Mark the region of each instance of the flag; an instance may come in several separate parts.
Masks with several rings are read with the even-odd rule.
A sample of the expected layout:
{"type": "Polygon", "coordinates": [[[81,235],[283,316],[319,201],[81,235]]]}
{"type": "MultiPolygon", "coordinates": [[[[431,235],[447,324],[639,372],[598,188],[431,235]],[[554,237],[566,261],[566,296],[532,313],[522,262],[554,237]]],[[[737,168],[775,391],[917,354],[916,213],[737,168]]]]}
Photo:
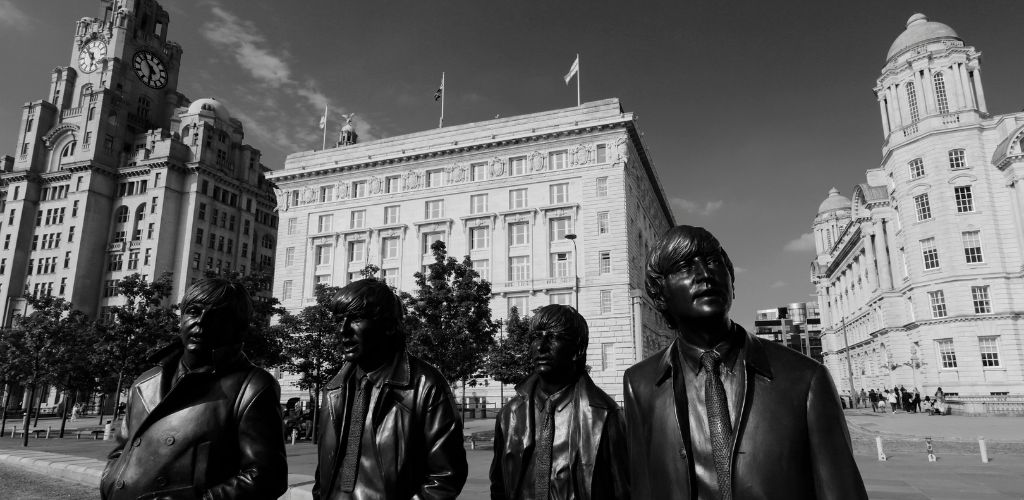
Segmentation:
{"type": "Polygon", "coordinates": [[[578,53],[575,59],[571,66],[569,71],[564,78],[566,85],[568,85],[573,76],[577,75],[579,71],[579,56],[578,53]]]}
{"type": "Polygon", "coordinates": [[[442,76],[442,80],[440,85],[439,87],[435,92],[434,97],[435,101],[437,101],[441,99],[444,93],[445,86],[444,77],[445,76],[442,76]]]}
{"type": "Polygon", "coordinates": [[[321,129],[325,129],[327,121],[327,113],[328,109],[326,105],[325,106],[325,110],[324,114],[321,118],[319,124],[319,128],[321,129]]]}

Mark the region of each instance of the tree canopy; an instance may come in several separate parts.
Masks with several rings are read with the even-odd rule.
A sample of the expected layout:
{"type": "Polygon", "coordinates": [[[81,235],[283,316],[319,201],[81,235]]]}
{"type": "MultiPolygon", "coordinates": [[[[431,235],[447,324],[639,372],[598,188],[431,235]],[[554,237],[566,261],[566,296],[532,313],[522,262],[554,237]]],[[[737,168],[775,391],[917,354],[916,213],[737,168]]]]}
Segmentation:
{"type": "Polygon", "coordinates": [[[520,316],[517,306],[512,308],[505,323],[505,336],[493,345],[487,357],[487,369],[491,377],[500,382],[514,385],[526,379],[532,372],[532,364],[530,358],[529,316],[520,316]]]}

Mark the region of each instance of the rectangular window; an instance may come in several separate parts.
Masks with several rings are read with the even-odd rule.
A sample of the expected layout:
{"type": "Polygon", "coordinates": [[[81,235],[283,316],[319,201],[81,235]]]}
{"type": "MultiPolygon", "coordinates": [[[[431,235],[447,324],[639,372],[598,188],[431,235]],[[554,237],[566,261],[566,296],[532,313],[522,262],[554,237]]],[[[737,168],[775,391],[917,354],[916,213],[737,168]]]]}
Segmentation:
{"type": "Polygon", "coordinates": [[[470,250],[480,250],[490,248],[490,227],[475,227],[470,229],[470,250]]]}
{"type": "Polygon", "coordinates": [[[241,257],[247,257],[248,251],[248,243],[243,242],[241,245],[241,257]]]}
{"type": "Polygon", "coordinates": [[[482,163],[475,163],[470,166],[470,181],[480,181],[485,180],[487,163],[480,162],[482,163]]]}
{"type": "Polygon", "coordinates": [[[551,254],[550,269],[550,277],[557,278],[568,277],[572,276],[571,268],[571,264],[568,252],[557,252],[551,254]]]}
{"type": "Polygon", "coordinates": [[[597,214],[598,224],[598,234],[609,234],[609,212],[605,211],[606,212],[600,212],[597,214]]]}
{"type": "Polygon", "coordinates": [[[921,240],[922,257],[923,257],[924,266],[925,270],[936,269],[940,267],[938,252],[935,242],[935,237],[921,240]]]}
{"type": "Polygon", "coordinates": [[[110,254],[110,258],[108,264],[108,271],[118,271],[122,270],[123,266],[123,254],[118,253],[110,254]]]}
{"type": "Polygon", "coordinates": [[[104,283],[103,293],[103,297],[113,297],[118,295],[118,288],[119,280],[105,280],[104,283]]]}
{"type": "Polygon", "coordinates": [[[316,245],[314,250],[315,266],[321,266],[328,265],[331,263],[332,245],[328,245],[316,245]]]}
{"type": "Polygon", "coordinates": [[[284,280],[282,284],[282,300],[287,300],[291,299],[293,282],[292,280],[284,280]]]}
{"type": "Polygon", "coordinates": [[[508,223],[509,239],[508,237],[509,246],[523,246],[529,244],[529,223],[527,222],[508,223]]]}
{"type": "Polygon", "coordinates": [[[558,170],[566,168],[567,164],[566,160],[567,156],[567,152],[563,150],[564,151],[551,152],[548,156],[549,170],[558,170]]]}
{"type": "Polygon", "coordinates": [[[432,252],[431,246],[432,246],[434,242],[443,240],[444,234],[443,232],[435,232],[431,233],[425,233],[423,236],[423,255],[430,255],[432,252]]]}
{"type": "Polygon", "coordinates": [[[511,315],[513,309],[515,309],[518,314],[521,318],[529,314],[528,307],[528,296],[508,296],[508,315],[511,315]]]}
{"type": "Polygon", "coordinates": [[[214,249],[216,246],[216,236],[213,232],[208,235],[208,243],[207,247],[210,249],[214,249]]]}
{"type": "Polygon", "coordinates": [[[568,190],[569,186],[568,183],[562,183],[558,184],[554,184],[550,186],[550,204],[557,204],[566,203],[568,200],[568,190]]]}
{"type": "Polygon", "coordinates": [[[915,196],[914,199],[917,216],[917,221],[922,221],[930,219],[932,218],[930,207],[929,198],[927,193],[915,196]]]}
{"type": "Polygon", "coordinates": [[[155,223],[149,223],[147,229],[147,239],[153,239],[155,231],[155,223]]]}
{"type": "Polygon", "coordinates": [[[397,224],[399,221],[399,206],[395,205],[396,206],[388,206],[384,207],[384,224],[397,224]]]}
{"type": "Polygon", "coordinates": [[[350,215],[350,229],[356,229],[363,228],[365,225],[365,210],[353,210],[350,215]]]}
{"type": "Polygon", "coordinates": [[[990,314],[992,311],[989,293],[989,286],[972,286],[971,289],[973,305],[975,314],[990,314]]]}
{"type": "Polygon", "coordinates": [[[566,235],[572,232],[570,225],[570,217],[560,217],[558,218],[553,218],[548,220],[550,230],[549,241],[552,243],[559,241],[564,240],[566,235]]]}
{"type": "Polygon", "coordinates": [[[151,248],[146,248],[148,249],[145,249],[143,265],[147,266],[151,264],[152,250],[151,248]]]}
{"type": "Polygon", "coordinates": [[[319,190],[319,201],[322,203],[332,201],[334,200],[334,188],[333,184],[328,186],[321,186],[319,190]]]}
{"type": "Polygon", "coordinates": [[[932,315],[933,318],[942,318],[947,316],[947,312],[944,293],[941,289],[936,291],[928,292],[932,315]]]}
{"type": "Polygon", "coordinates": [[[425,218],[426,220],[442,218],[444,215],[444,200],[430,200],[425,202],[425,218]]]}
{"type": "Polygon", "coordinates": [[[319,215],[317,229],[318,227],[318,233],[330,232],[332,228],[333,216],[332,214],[327,214],[325,215],[319,215]]]}
{"type": "Polygon", "coordinates": [[[523,157],[510,158],[509,162],[510,166],[509,170],[511,176],[518,176],[526,174],[526,156],[521,156],[523,157]]]}
{"type": "Polygon", "coordinates": [[[425,187],[428,188],[435,187],[439,187],[443,185],[442,181],[443,171],[440,169],[436,169],[425,172],[425,187]]]}
{"type": "Polygon", "coordinates": [[[605,163],[607,160],[607,146],[604,144],[598,144],[596,147],[596,163],[605,163]]]}
{"type": "Polygon", "coordinates": [[[129,253],[128,264],[128,270],[136,270],[138,267],[140,253],[135,251],[129,253]]]}
{"type": "Polygon", "coordinates": [[[195,252],[193,255],[192,260],[192,269],[197,270],[198,270],[200,266],[201,256],[199,252],[195,252]]]}
{"type": "Polygon", "coordinates": [[[386,238],[382,238],[381,245],[382,259],[396,259],[399,257],[400,243],[400,237],[388,237],[386,238]]]}
{"type": "Polygon", "coordinates": [[[952,339],[944,339],[936,341],[937,352],[939,356],[939,360],[941,368],[946,369],[954,369],[958,367],[956,355],[952,339]]]}
{"type": "Polygon", "coordinates": [[[965,158],[965,149],[953,149],[948,152],[948,156],[949,164],[950,169],[957,169],[966,168],[967,166],[965,158]]]}
{"type": "Polygon", "coordinates": [[[923,161],[921,158],[915,158],[908,163],[910,174],[911,179],[917,179],[922,177],[925,175],[925,171],[923,161]]]}
{"type": "Polygon", "coordinates": [[[475,195],[471,195],[470,200],[470,214],[478,214],[483,213],[487,211],[488,203],[488,194],[477,194],[475,195]]]}
{"type": "Polygon", "coordinates": [[[489,260],[485,259],[481,259],[479,260],[472,260],[471,263],[472,267],[478,274],[481,279],[488,280],[490,279],[490,265],[489,260]]]}
{"type": "MultiPolygon", "coordinates": [[[[159,202],[159,198],[157,197],[152,197],[151,200],[151,208],[150,213],[154,215],[157,211],[158,206],[159,202]]],[[[145,186],[145,181],[143,181],[143,186],[145,186]]]]}
{"type": "Polygon", "coordinates": [[[381,270],[381,276],[385,283],[392,287],[397,287],[398,283],[398,268],[385,268],[381,270]]]}
{"type": "Polygon", "coordinates": [[[608,177],[598,177],[596,180],[596,197],[604,197],[608,196],[608,177]]]}
{"type": "Polygon", "coordinates": [[[530,279],[530,260],[529,256],[517,256],[509,258],[509,281],[525,281],[530,279]]]}
{"type": "Polygon", "coordinates": [[[599,253],[599,274],[611,274],[611,251],[603,251],[599,253]]]}
{"type": "Polygon", "coordinates": [[[965,258],[967,263],[983,263],[983,256],[980,238],[980,230],[962,232],[962,239],[964,248],[965,258]]]}
{"type": "Polygon", "coordinates": [[[285,249],[284,265],[287,267],[294,265],[294,260],[295,248],[293,247],[289,247],[285,249]]]}
{"type": "Polygon", "coordinates": [[[364,198],[367,194],[367,181],[355,181],[351,183],[352,191],[352,198],[364,198]]]}
{"type": "Polygon", "coordinates": [[[7,259],[5,257],[4,259],[0,259],[0,274],[4,274],[6,270],[6,263],[7,259]]]}
{"type": "Polygon", "coordinates": [[[958,213],[966,213],[974,211],[972,187],[970,186],[959,186],[954,188],[956,205],[958,213]]]}
{"type": "Polygon", "coordinates": [[[527,207],[527,188],[509,190],[509,209],[519,209],[527,207]]]}
{"type": "Polygon", "coordinates": [[[197,228],[196,231],[195,243],[201,245],[203,242],[204,232],[202,228],[197,228]]]}
{"type": "Polygon", "coordinates": [[[612,309],[612,294],[611,290],[600,290],[600,314],[607,314],[611,313],[612,309]]]}
{"type": "Polygon", "coordinates": [[[999,351],[998,340],[998,336],[988,336],[986,337],[979,337],[979,349],[983,368],[984,367],[1000,367],[999,351]]]}
{"type": "Polygon", "coordinates": [[[400,176],[389,176],[385,178],[384,189],[384,193],[395,193],[399,192],[400,188],[400,176]]]}
{"type": "Polygon", "coordinates": [[[568,305],[572,305],[572,294],[567,292],[559,292],[555,293],[549,293],[549,304],[568,305]]]}
{"type": "MultiPolygon", "coordinates": [[[[293,235],[297,228],[297,218],[293,217],[287,220],[287,235],[293,235]]],[[[246,227],[248,227],[248,221],[245,222],[247,223],[246,227]]]]}

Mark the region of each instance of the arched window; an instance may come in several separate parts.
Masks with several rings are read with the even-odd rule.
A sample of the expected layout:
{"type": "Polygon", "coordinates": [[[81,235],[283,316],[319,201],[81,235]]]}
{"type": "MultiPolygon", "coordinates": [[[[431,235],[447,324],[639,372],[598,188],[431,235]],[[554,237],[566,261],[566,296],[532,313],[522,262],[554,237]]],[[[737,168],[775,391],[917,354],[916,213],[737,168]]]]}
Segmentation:
{"type": "Polygon", "coordinates": [[[915,83],[912,81],[906,83],[906,91],[911,122],[915,122],[919,120],[919,113],[916,92],[915,83]]]}
{"type": "Polygon", "coordinates": [[[264,235],[262,239],[262,244],[263,248],[270,249],[274,248],[273,247],[273,238],[269,235],[264,235]]]}
{"type": "Polygon", "coordinates": [[[72,140],[65,145],[62,149],[60,155],[60,162],[63,163],[75,154],[75,152],[77,141],[72,140]]]}
{"type": "Polygon", "coordinates": [[[137,103],[136,115],[143,120],[147,119],[151,104],[150,100],[145,96],[140,96],[137,103]]]}
{"type": "Polygon", "coordinates": [[[117,224],[123,224],[128,222],[129,215],[129,211],[127,206],[121,206],[116,210],[114,219],[117,224]]]}
{"type": "Polygon", "coordinates": [[[81,106],[85,104],[92,94],[93,88],[92,84],[86,84],[81,87],[81,91],[78,104],[81,106]]]}
{"type": "Polygon", "coordinates": [[[136,209],[133,222],[132,241],[141,240],[142,230],[142,222],[145,217],[146,211],[146,204],[142,203],[136,209]]]}
{"type": "Polygon", "coordinates": [[[949,112],[949,108],[944,81],[943,73],[937,72],[933,75],[933,79],[938,109],[940,114],[945,114],[949,112]]]}

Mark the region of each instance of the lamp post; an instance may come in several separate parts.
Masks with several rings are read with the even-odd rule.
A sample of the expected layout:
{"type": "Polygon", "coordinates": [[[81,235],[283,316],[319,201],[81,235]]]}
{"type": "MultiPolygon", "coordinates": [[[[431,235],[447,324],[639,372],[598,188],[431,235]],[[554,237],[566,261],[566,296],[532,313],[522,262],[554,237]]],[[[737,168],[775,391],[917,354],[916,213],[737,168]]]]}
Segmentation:
{"type": "Polygon", "coordinates": [[[842,327],[844,339],[844,343],[846,352],[846,358],[848,371],[850,392],[851,396],[851,405],[856,406],[857,393],[854,384],[854,375],[852,367],[852,353],[849,346],[845,317],[842,317],[842,327]]]}
{"type": "Polygon", "coordinates": [[[574,249],[573,260],[574,258],[574,282],[575,302],[575,306],[578,312],[580,310],[579,299],[579,287],[578,264],[578,251],[576,241],[577,235],[573,233],[564,234],[564,238],[572,242],[574,249]]]}

